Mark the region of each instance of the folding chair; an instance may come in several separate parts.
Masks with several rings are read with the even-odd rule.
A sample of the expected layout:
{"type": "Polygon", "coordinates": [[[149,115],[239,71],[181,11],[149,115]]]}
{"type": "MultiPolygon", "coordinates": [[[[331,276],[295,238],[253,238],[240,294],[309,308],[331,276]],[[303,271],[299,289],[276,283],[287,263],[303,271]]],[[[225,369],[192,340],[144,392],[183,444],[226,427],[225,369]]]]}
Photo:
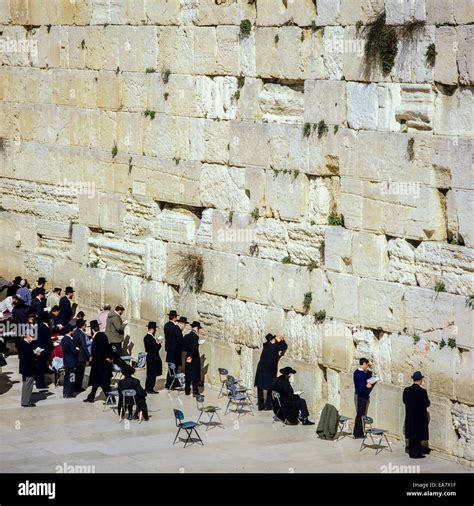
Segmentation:
{"type": "Polygon", "coordinates": [[[364,437],[361,444],[360,451],[366,447],[371,446],[365,443],[368,436],[370,436],[372,443],[376,449],[376,455],[382,451],[386,447],[381,444],[383,439],[387,442],[388,448],[392,453],[391,446],[386,434],[386,430],[372,427],[373,421],[371,417],[367,416],[363,416],[362,419],[364,427],[364,437]],[[365,428],[366,424],[370,426],[370,428],[365,428]],[[374,435],[376,440],[374,442],[374,435]]]}
{"type": "Polygon", "coordinates": [[[229,390],[229,385],[234,385],[234,390],[241,393],[246,392],[247,392],[248,389],[244,386],[238,384],[242,381],[230,375],[227,375],[226,384],[228,392],[229,390]]]}
{"type": "Polygon", "coordinates": [[[346,416],[340,415],[339,417],[338,426],[338,430],[339,436],[336,440],[342,439],[350,434],[349,422],[352,418],[346,416]]]}
{"type": "MultiPolygon", "coordinates": [[[[133,407],[137,405],[136,402],[136,397],[137,393],[135,389],[127,389],[122,391],[121,396],[122,394],[122,404],[119,413],[119,423],[121,423],[124,417],[127,410],[129,414],[129,419],[131,419],[133,411],[133,407]]],[[[142,421],[142,412],[140,411],[139,416],[139,420],[141,424],[142,421]]]]}
{"type": "Polygon", "coordinates": [[[276,413],[274,414],[273,419],[273,423],[280,421],[284,423],[286,426],[286,418],[283,413],[281,404],[281,400],[279,392],[275,391],[272,391],[272,398],[276,403],[278,405],[278,409],[276,413]]]}
{"type": "Polygon", "coordinates": [[[146,364],[146,359],[147,353],[145,352],[139,352],[137,358],[136,362],[135,369],[140,369],[145,368],[146,364]]]}
{"type": "Polygon", "coordinates": [[[103,411],[106,411],[109,406],[115,414],[116,407],[115,404],[115,397],[118,397],[119,393],[118,394],[118,390],[113,390],[106,393],[106,401],[105,399],[103,411]]]}
{"type": "Polygon", "coordinates": [[[113,373],[114,375],[112,379],[112,383],[116,382],[122,375],[122,371],[121,367],[114,363],[113,364],[113,373]]]}
{"type": "Polygon", "coordinates": [[[63,359],[60,357],[54,357],[52,361],[52,367],[54,371],[55,377],[55,387],[57,387],[59,383],[61,374],[65,372],[65,368],[63,366],[63,359]]]}
{"type": "Polygon", "coordinates": [[[169,390],[171,390],[175,382],[176,381],[179,385],[179,390],[184,391],[185,376],[184,373],[177,373],[176,370],[176,365],[173,363],[168,363],[170,375],[172,378],[172,380],[169,387],[169,390]]]}
{"type": "Polygon", "coordinates": [[[208,405],[210,406],[204,406],[204,402],[205,398],[203,395],[197,395],[196,398],[197,406],[200,413],[196,423],[199,423],[203,413],[207,414],[209,418],[207,422],[203,422],[206,426],[206,431],[213,426],[212,423],[213,417],[216,415],[220,422],[215,425],[224,428],[222,425],[222,421],[218,413],[221,408],[216,406],[208,405]]]}
{"type": "Polygon", "coordinates": [[[226,382],[228,374],[229,374],[227,369],[223,368],[218,368],[218,372],[220,377],[221,385],[221,386],[218,397],[219,399],[222,395],[223,397],[223,391],[226,384],[226,382]]]}
{"type": "Polygon", "coordinates": [[[196,434],[200,443],[204,446],[204,445],[196,429],[198,423],[193,421],[184,421],[184,414],[181,410],[173,409],[176,425],[178,427],[178,431],[174,440],[173,445],[175,444],[181,430],[185,431],[187,435],[187,438],[185,442],[184,449],[190,440],[193,444],[191,438],[193,430],[196,434]]]}
{"type": "Polygon", "coordinates": [[[249,413],[254,416],[252,404],[249,395],[246,391],[239,391],[237,385],[228,380],[226,384],[229,391],[228,396],[228,401],[224,415],[227,415],[229,408],[232,404],[236,404],[235,412],[237,412],[239,418],[244,413],[243,408],[248,405],[249,409],[249,413]]]}

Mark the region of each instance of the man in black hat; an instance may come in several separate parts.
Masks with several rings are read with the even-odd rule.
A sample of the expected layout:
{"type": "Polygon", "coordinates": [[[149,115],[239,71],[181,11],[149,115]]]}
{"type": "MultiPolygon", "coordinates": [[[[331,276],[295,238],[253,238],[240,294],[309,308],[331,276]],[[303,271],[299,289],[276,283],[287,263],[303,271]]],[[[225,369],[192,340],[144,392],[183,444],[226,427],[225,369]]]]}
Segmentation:
{"type": "Polygon", "coordinates": [[[38,317],[42,317],[45,316],[46,310],[46,298],[45,300],[46,294],[44,288],[36,288],[36,295],[32,299],[30,307],[30,311],[38,317]]]}
{"type": "Polygon", "coordinates": [[[31,295],[32,299],[33,299],[37,296],[38,292],[38,291],[43,290],[46,295],[45,284],[46,286],[46,281],[45,277],[39,277],[37,281],[37,286],[32,290],[31,295]]]}
{"type": "Polygon", "coordinates": [[[83,382],[86,366],[90,358],[90,354],[88,350],[86,329],[87,325],[87,321],[83,319],[78,319],[76,322],[76,327],[73,333],[74,342],[79,351],[77,358],[75,386],[75,392],[79,393],[85,391],[83,387],[83,382]]]}
{"type": "Polygon", "coordinates": [[[74,294],[74,290],[71,286],[65,288],[65,296],[61,297],[59,305],[60,311],[59,317],[58,319],[60,324],[64,326],[68,325],[73,316],[73,312],[71,300],[73,299],[74,294]]]}
{"type": "Polygon", "coordinates": [[[65,372],[64,380],[63,397],[66,398],[70,398],[75,397],[75,371],[78,361],[79,348],[75,345],[74,339],[72,335],[73,331],[73,326],[67,325],[62,329],[63,337],[61,340],[61,345],[63,352],[63,361],[65,372]]]}
{"type": "Polygon", "coordinates": [[[267,334],[265,338],[266,342],[264,343],[260,359],[257,366],[254,385],[258,390],[258,410],[272,410],[272,385],[277,376],[278,366],[278,362],[288,347],[283,336],[276,336],[272,334],[267,334]],[[264,392],[266,389],[266,399],[264,399],[264,392]]]}
{"type": "MultiPolygon", "coordinates": [[[[297,425],[301,421],[302,425],[314,425],[314,422],[309,420],[309,412],[307,406],[306,401],[298,395],[294,393],[291,383],[293,382],[296,371],[290,367],[286,367],[280,370],[281,375],[274,381],[272,389],[280,394],[281,411],[288,425],[297,425]]],[[[275,414],[277,415],[279,408],[277,401],[275,399],[273,407],[275,414]]]]}
{"type": "Polygon", "coordinates": [[[190,396],[191,388],[191,383],[194,396],[199,395],[199,384],[201,380],[201,363],[199,349],[199,331],[201,327],[200,322],[194,321],[191,325],[191,332],[184,336],[183,343],[183,350],[186,354],[185,363],[185,394],[190,396]]]}
{"type": "MultiPolygon", "coordinates": [[[[169,315],[170,320],[164,325],[165,341],[166,361],[167,365],[171,363],[175,365],[175,372],[178,372],[178,368],[182,365],[182,354],[183,336],[182,329],[187,323],[187,319],[181,316],[178,322],[176,311],[171,311],[169,315]]],[[[168,390],[172,383],[173,379],[170,373],[171,370],[169,366],[165,386],[168,390]]]]}
{"type": "MultiPolygon", "coordinates": [[[[146,400],[147,392],[142,387],[139,380],[133,377],[135,370],[134,368],[127,364],[122,368],[122,372],[125,377],[118,382],[119,401],[118,404],[118,412],[120,416],[123,403],[123,390],[135,390],[136,394],[135,398],[136,406],[135,418],[139,418],[139,413],[142,412],[144,420],[148,422],[149,418],[146,400]]],[[[129,411],[128,419],[132,419],[131,408],[130,406],[129,411]]]]}
{"type": "Polygon", "coordinates": [[[37,371],[35,376],[36,388],[41,389],[47,388],[45,381],[45,375],[48,371],[48,365],[50,356],[54,346],[51,336],[50,322],[51,318],[50,314],[45,312],[38,318],[36,346],[44,350],[38,355],[37,362],[37,371]]]}
{"type": "Polygon", "coordinates": [[[13,281],[9,284],[3,286],[0,290],[0,292],[1,292],[6,289],[7,291],[6,297],[14,296],[21,287],[21,283],[22,277],[20,276],[16,276],[13,281]]]}
{"type": "Polygon", "coordinates": [[[147,327],[148,331],[144,338],[144,347],[147,354],[146,358],[147,370],[145,389],[147,393],[153,394],[157,394],[160,392],[155,391],[154,388],[156,382],[156,378],[162,374],[162,362],[159,353],[162,344],[156,339],[156,322],[149,322],[147,327]]]}
{"type": "MultiPolygon", "coordinates": [[[[429,437],[429,417],[427,409],[430,405],[430,401],[426,390],[421,385],[424,377],[420,371],[416,371],[412,376],[413,382],[412,386],[404,388],[403,397],[403,401],[406,410],[405,425],[405,435],[408,440],[408,452],[410,458],[424,458],[422,445],[422,441],[428,441],[429,437]]],[[[428,448],[425,453],[429,452],[428,448]]]]}
{"type": "Polygon", "coordinates": [[[99,324],[97,320],[91,320],[90,325],[92,338],[91,355],[91,375],[92,387],[91,391],[84,402],[94,402],[96,393],[100,386],[105,395],[111,391],[110,383],[112,376],[113,352],[109,342],[107,336],[104,332],[100,332],[99,324]]]}
{"type": "Polygon", "coordinates": [[[34,381],[34,377],[36,372],[36,359],[40,352],[35,352],[36,346],[34,343],[34,337],[30,331],[21,338],[18,345],[19,371],[22,376],[22,380],[21,407],[35,407],[36,405],[31,400],[34,381]]]}

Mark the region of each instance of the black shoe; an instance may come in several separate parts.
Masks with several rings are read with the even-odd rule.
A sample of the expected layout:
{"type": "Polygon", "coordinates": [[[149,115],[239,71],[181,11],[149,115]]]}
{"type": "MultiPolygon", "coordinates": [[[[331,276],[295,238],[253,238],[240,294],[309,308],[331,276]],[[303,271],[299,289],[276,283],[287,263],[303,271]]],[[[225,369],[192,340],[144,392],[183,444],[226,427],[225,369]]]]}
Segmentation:
{"type": "Polygon", "coordinates": [[[132,420],[133,416],[132,418],[132,414],[128,414],[127,418],[128,420],[132,420]]]}
{"type": "Polygon", "coordinates": [[[93,399],[87,398],[82,401],[84,402],[93,403],[96,401],[93,399]]]}
{"type": "Polygon", "coordinates": [[[22,404],[21,406],[24,407],[36,407],[36,404],[32,403],[25,405],[22,404]]]}
{"type": "Polygon", "coordinates": [[[315,425],[315,423],[311,421],[307,418],[302,420],[302,425],[315,425]]]}
{"type": "Polygon", "coordinates": [[[299,424],[299,421],[289,422],[291,421],[286,421],[285,423],[286,425],[290,425],[295,426],[299,424]]]}
{"type": "Polygon", "coordinates": [[[149,394],[158,394],[160,393],[154,390],[147,390],[146,392],[149,394]]]}
{"type": "Polygon", "coordinates": [[[267,411],[271,411],[274,409],[271,407],[265,407],[264,410],[267,411]]]}
{"type": "Polygon", "coordinates": [[[185,392],[185,395],[188,396],[190,395],[190,392],[185,392]]]}
{"type": "Polygon", "coordinates": [[[151,417],[151,415],[146,415],[148,416],[143,415],[143,420],[145,421],[149,421],[149,420],[151,417]]]}
{"type": "Polygon", "coordinates": [[[258,409],[258,411],[263,411],[266,409],[263,407],[259,406],[258,409]]]}
{"type": "Polygon", "coordinates": [[[417,457],[410,456],[410,458],[415,459],[427,458],[426,457],[425,455],[421,455],[419,456],[415,456],[417,457]]]}
{"type": "Polygon", "coordinates": [[[85,391],[87,389],[81,388],[77,389],[74,391],[77,393],[81,393],[85,391]]]}

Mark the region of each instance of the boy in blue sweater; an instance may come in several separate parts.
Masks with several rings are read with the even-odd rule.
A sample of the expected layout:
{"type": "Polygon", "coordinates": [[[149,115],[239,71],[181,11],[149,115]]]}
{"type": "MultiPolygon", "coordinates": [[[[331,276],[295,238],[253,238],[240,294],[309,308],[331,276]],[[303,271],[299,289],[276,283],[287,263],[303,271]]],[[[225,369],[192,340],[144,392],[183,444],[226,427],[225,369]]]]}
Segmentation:
{"type": "Polygon", "coordinates": [[[373,385],[367,382],[372,376],[371,364],[368,359],[362,357],[359,361],[359,368],[355,370],[353,376],[355,389],[357,412],[353,433],[355,438],[363,438],[364,436],[362,417],[366,415],[369,402],[369,398],[373,385]]]}

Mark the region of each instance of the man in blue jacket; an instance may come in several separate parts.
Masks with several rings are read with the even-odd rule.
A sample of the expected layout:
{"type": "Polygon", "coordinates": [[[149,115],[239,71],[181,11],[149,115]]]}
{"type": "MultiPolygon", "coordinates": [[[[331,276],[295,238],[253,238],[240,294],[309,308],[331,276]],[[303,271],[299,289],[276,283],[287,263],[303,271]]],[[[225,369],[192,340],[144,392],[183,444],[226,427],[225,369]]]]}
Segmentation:
{"type": "Polygon", "coordinates": [[[353,433],[355,438],[364,438],[364,431],[362,417],[366,416],[369,403],[369,398],[371,391],[373,385],[367,382],[372,376],[371,364],[369,360],[365,358],[361,358],[359,361],[359,368],[355,370],[353,375],[355,391],[357,411],[353,433]]]}
{"type": "Polygon", "coordinates": [[[64,336],[61,341],[61,346],[63,350],[63,363],[65,370],[63,396],[65,398],[70,398],[75,397],[75,370],[78,363],[78,358],[79,350],[72,335],[73,329],[71,325],[66,325],[63,330],[64,336]]]}

